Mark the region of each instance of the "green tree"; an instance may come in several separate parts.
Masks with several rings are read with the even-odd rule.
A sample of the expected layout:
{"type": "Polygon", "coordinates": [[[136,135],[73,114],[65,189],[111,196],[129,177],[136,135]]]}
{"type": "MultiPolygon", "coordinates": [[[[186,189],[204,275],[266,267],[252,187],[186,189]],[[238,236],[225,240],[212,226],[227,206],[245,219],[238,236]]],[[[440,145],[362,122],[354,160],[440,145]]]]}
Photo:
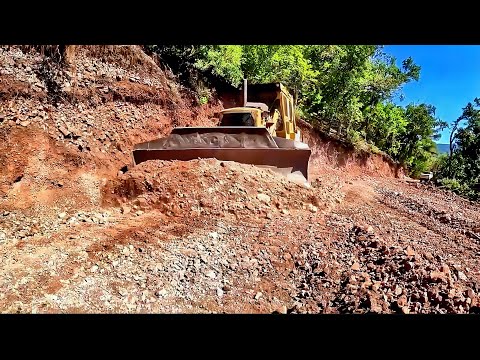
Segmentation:
{"type": "Polygon", "coordinates": [[[450,139],[450,147],[451,151],[449,156],[440,167],[440,175],[447,184],[454,185],[456,191],[468,196],[475,197],[479,197],[480,169],[480,108],[480,98],[475,98],[473,104],[469,103],[463,109],[462,115],[453,123],[450,139]],[[449,179],[456,180],[451,182],[449,179]]]}
{"type": "Polygon", "coordinates": [[[405,114],[407,124],[404,132],[400,137],[400,151],[398,155],[398,160],[408,165],[412,171],[414,175],[426,170],[430,169],[434,162],[434,157],[436,153],[436,146],[434,140],[437,140],[440,136],[439,132],[448,124],[435,117],[435,107],[431,105],[425,104],[415,105],[411,104],[406,107],[405,114]]]}
{"type": "Polygon", "coordinates": [[[240,84],[244,75],[241,67],[243,47],[242,46],[236,45],[223,45],[205,46],[203,45],[199,47],[194,66],[199,69],[204,71],[208,71],[215,75],[223,78],[232,85],[236,86],[240,84]]]}

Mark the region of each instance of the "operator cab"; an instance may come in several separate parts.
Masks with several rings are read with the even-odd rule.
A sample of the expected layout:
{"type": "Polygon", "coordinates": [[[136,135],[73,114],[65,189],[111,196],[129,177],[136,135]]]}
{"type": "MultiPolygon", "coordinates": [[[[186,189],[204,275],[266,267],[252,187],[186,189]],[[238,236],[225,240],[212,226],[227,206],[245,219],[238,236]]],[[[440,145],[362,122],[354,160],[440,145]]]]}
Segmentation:
{"type": "Polygon", "coordinates": [[[255,121],[251,113],[249,112],[244,112],[240,113],[225,113],[221,115],[220,126],[255,126],[255,121]]]}

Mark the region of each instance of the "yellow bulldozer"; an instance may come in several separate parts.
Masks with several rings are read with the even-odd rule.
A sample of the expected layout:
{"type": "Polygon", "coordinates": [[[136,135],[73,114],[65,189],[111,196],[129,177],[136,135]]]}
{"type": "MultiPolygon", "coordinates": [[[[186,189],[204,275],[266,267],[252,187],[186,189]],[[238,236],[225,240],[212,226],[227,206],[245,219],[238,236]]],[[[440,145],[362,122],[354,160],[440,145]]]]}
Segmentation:
{"type": "Polygon", "coordinates": [[[219,126],[213,127],[180,127],[174,128],[169,136],[155,140],[135,145],[133,151],[133,160],[135,165],[148,160],[180,160],[185,161],[201,158],[211,158],[273,168],[285,174],[294,173],[300,173],[307,181],[308,177],[308,163],[311,151],[307,144],[301,141],[302,137],[295,120],[295,110],[293,98],[282,83],[258,84],[248,84],[244,79],[243,90],[243,106],[224,109],[219,114],[219,126]]]}

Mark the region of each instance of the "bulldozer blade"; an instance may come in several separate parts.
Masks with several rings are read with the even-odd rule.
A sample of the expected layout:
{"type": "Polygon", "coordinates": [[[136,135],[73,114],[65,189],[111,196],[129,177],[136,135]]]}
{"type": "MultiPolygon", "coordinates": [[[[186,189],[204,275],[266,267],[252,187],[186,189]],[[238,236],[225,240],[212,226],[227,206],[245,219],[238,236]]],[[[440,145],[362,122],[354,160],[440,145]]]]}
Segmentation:
{"type": "Polygon", "coordinates": [[[279,169],[284,173],[300,173],[308,180],[308,163],[311,152],[307,144],[277,137],[272,137],[265,127],[213,127],[206,128],[180,127],[174,129],[169,136],[155,140],[134,145],[133,158],[135,165],[148,160],[176,160],[185,161],[202,158],[215,158],[219,160],[230,161],[261,166],[272,167],[279,169]]]}
{"type": "Polygon", "coordinates": [[[150,160],[178,160],[185,161],[203,158],[214,158],[220,160],[237,162],[246,164],[271,166],[281,169],[289,169],[289,173],[299,171],[308,181],[308,163],[311,151],[308,149],[293,149],[271,148],[252,149],[244,148],[197,148],[195,149],[140,149],[134,150],[133,155],[135,164],[150,160]]]}

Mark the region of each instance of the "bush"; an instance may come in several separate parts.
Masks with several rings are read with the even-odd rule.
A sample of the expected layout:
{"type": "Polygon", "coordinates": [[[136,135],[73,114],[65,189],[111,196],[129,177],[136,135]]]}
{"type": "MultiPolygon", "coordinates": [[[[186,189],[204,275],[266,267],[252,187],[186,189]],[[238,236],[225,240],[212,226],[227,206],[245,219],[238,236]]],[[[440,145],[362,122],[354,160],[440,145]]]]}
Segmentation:
{"type": "Polygon", "coordinates": [[[360,133],[354,130],[350,129],[347,134],[347,140],[354,146],[355,150],[360,151],[369,151],[369,147],[368,145],[363,138],[360,133]]]}
{"type": "Polygon", "coordinates": [[[461,195],[473,198],[476,196],[475,192],[471,190],[469,186],[465,183],[461,183],[456,179],[447,178],[439,179],[439,183],[443,186],[459,195],[461,195]]]}

